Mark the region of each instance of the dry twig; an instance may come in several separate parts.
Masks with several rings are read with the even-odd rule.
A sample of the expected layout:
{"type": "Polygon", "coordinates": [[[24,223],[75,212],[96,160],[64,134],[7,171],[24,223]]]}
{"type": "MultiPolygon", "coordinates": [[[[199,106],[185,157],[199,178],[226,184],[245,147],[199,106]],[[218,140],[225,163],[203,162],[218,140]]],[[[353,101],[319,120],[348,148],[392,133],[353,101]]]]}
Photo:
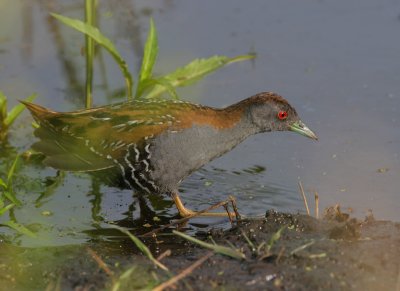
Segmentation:
{"type": "Polygon", "coordinates": [[[109,269],[107,265],[96,252],[89,247],[87,247],[87,250],[88,252],[97,263],[99,266],[108,276],[113,277],[114,273],[109,269]]]}
{"type": "Polygon", "coordinates": [[[278,264],[280,260],[283,255],[285,250],[285,246],[282,246],[278,254],[277,258],[275,262],[277,263],[275,264],[278,264]]]}
{"type": "Polygon", "coordinates": [[[298,183],[300,190],[300,191],[302,195],[303,200],[305,205],[306,210],[308,215],[310,215],[310,212],[307,201],[304,191],[303,186],[300,180],[298,183]]]}
{"type": "Polygon", "coordinates": [[[232,226],[233,224],[233,220],[232,215],[229,210],[228,208],[228,204],[224,204],[223,206],[225,210],[226,211],[231,224],[232,226]]]}
{"type": "Polygon", "coordinates": [[[231,194],[229,197],[230,202],[231,200],[232,207],[234,211],[236,217],[236,221],[237,221],[241,220],[241,216],[238,211],[238,209],[236,204],[236,200],[231,194]]]}
{"type": "Polygon", "coordinates": [[[185,269],[177,275],[173,277],[167,281],[157,286],[157,287],[152,290],[154,291],[161,291],[165,289],[166,288],[170,287],[175,284],[182,279],[190,274],[197,268],[200,266],[215,253],[211,252],[208,252],[207,254],[199,259],[194,263],[187,268],[185,269]]]}
{"type": "Polygon", "coordinates": [[[161,261],[162,259],[171,255],[171,253],[172,253],[170,249],[169,249],[165,251],[156,258],[157,261],[161,261]]]}

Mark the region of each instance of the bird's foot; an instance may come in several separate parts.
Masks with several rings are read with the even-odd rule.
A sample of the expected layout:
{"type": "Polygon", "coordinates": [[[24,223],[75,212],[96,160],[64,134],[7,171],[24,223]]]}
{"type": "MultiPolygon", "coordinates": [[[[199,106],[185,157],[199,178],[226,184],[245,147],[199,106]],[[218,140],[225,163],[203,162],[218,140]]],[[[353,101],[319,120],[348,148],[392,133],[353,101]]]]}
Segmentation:
{"type": "Polygon", "coordinates": [[[227,211],[225,212],[197,212],[189,209],[184,206],[178,194],[174,192],[171,195],[179,212],[180,216],[184,218],[192,216],[201,216],[222,217],[236,217],[236,213],[227,211]]]}

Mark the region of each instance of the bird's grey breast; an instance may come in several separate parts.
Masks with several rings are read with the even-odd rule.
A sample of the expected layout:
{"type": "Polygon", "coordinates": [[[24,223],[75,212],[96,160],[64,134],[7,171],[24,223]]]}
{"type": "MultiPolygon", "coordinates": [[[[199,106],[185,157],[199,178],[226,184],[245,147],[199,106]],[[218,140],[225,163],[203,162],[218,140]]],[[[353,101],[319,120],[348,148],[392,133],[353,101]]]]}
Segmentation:
{"type": "Polygon", "coordinates": [[[151,175],[153,180],[158,182],[159,185],[162,185],[165,191],[174,190],[179,185],[182,180],[190,174],[215,158],[220,156],[230,150],[244,139],[246,136],[236,129],[218,129],[211,126],[196,126],[198,125],[178,131],[167,131],[154,138],[150,147],[152,154],[151,163],[154,169],[151,175]]]}

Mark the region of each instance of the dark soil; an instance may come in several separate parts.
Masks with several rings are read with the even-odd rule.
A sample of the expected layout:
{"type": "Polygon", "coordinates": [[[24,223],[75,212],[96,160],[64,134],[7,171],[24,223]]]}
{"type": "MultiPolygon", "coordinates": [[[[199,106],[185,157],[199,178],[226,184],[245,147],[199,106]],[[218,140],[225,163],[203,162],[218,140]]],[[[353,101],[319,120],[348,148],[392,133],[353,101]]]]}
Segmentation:
{"type": "MultiPolygon", "coordinates": [[[[246,255],[246,259],[240,260],[216,254],[174,286],[175,290],[378,290],[400,290],[400,224],[388,221],[377,221],[371,216],[362,221],[350,218],[337,208],[331,208],[325,214],[324,218],[318,220],[309,216],[278,213],[271,211],[267,213],[265,218],[241,221],[227,231],[215,230],[198,235],[198,238],[211,242],[211,237],[217,244],[227,246],[232,245],[246,255]],[[281,237],[275,235],[281,229],[281,237]]],[[[117,283],[121,284],[120,290],[151,289],[179,273],[210,251],[183,240],[169,233],[145,240],[146,245],[150,245],[154,254],[159,254],[170,248],[173,254],[160,261],[170,269],[170,274],[153,266],[149,260],[137,251],[136,247],[127,241],[112,244],[101,242],[92,243],[87,246],[55,248],[46,249],[40,256],[34,256],[38,250],[19,250],[15,257],[24,256],[24,261],[19,260],[19,264],[3,262],[0,280],[3,286],[7,286],[7,290],[25,290],[45,288],[49,290],[96,290],[111,289],[117,283]],[[130,268],[133,270],[125,280],[121,274],[130,268]],[[20,273],[25,273],[23,279],[16,274],[16,269],[20,273]],[[57,262],[57,257],[63,257],[63,261],[57,262]],[[92,250],[99,258],[94,259],[92,250]],[[103,261],[108,267],[101,266],[103,261]]],[[[0,256],[11,249],[3,246],[0,250],[0,256]]]]}

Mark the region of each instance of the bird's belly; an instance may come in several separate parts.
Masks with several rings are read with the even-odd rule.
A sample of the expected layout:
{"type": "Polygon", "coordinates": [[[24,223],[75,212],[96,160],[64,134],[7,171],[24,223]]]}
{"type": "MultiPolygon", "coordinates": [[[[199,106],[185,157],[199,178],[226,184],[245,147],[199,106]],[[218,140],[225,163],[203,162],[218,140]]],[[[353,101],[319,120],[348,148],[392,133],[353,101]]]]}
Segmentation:
{"type": "Polygon", "coordinates": [[[220,133],[212,127],[201,127],[199,128],[192,128],[186,129],[177,133],[166,132],[154,139],[151,148],[152,154],[151,163],[153,166],[152,178],[155,182],[164,191],[175,191],[182,180],[196,170],[200,168],[208,162],[226,152],[226,149],[218,138],[214,138],[220,133]]]}

